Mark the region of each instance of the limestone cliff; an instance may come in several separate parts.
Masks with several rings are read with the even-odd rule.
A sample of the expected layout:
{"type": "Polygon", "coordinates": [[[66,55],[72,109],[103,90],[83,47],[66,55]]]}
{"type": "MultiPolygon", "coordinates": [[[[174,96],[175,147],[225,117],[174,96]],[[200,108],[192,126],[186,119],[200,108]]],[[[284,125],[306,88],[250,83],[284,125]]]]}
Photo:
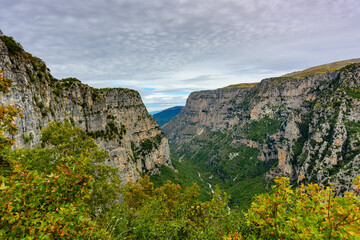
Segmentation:
{"type": "Polygon", "coordinates": [[[167,139],[153,118],[147,111],[138,92],[133,90],[120,88],[106,89],[96,89],[82,83],[78,80],[73,78],[64,79],[60,81],[53,78],[43,61],[24,51],[21,46],[8,37],[1,35],[0,46],[0,69],[5,77],[12,79],[14,83],[10,93],[0,97],[0,104],[11,104],[20,108],[24,117],[17,119],[18,133],[13,137],[17,140],[15,147],[33,146],[38,143],[41,129],[52,121],[64,122],[69,121],[80,127],[87,133],[93,137],[100,147],[106,150],[110,156],[106,163],[118,168],[120,178],[124,184],[130,180],[136,181],[142,173],[157,173],[159,165],[165,165],[172,168],[169,155],[169,147],[167,139]]]}
{"type": "MultiPolygon", "coordinates": [[[[269,179],[277,175],[290,176],[294,183],[309,182],[316,182],[326,184],[333,183],[338,191],[342,192],[351,188],[351,179],[360,174],[360,64],[354,64],[332,72],[323,74],[312,74],[299,77],[287,76],[276,78],[266,79],[257,84],[250,87],[222,89],[195,92],[190,95],[185,106],[179,115],[163,128],[179,157],[191,159],[195,164],[202,162],[208,173],[208,181],[213,184],[218,183],[211,180],[217,175],[220,181],[225,181],[235,186],[240,176],[237,168],[245,168],[253,164],[254,168],[249,176],[243,173],[243,184],[259,176],[269,179]],[[256,159],[249,155],[240,158],[246,148],[257,149],[256,159]],[[272,166],[259,171],[258,165],[267,162],[272,166]],[[252,159],[253,163],[243,162],[246,157],[252,159]],[[209,136],[215,140],[210,142],[203,140],[209,136]],[[226,164],[233,164],[232,169],[227,169],[226,164]],[[232,163],[235,159],[237,163],[232,163]]],[[[265,185],[266,181],[260,184],[265,185]]]]}

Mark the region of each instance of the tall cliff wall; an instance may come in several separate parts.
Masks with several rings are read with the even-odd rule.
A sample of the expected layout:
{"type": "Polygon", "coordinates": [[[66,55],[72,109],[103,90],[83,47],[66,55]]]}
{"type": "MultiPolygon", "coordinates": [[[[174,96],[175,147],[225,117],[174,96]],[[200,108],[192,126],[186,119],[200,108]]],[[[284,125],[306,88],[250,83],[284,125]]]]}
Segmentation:
{"type": "Polygon", "coordinates": [[[108,89],[96,89],[82,83],[78,80],[73,78],[65,79],[60,81],[53,78],[44,62],[23,50],[20,45],[15,43],[9,38],[2,36],[0,42],[0,69],[6,77],[12,79],[14,83],[10,93],[0,97],[0,104],[11,104],[20,108],[24,117],[17,119],[18,133],[13,136],[16,140],[15,147],[34,146],[39,142],[40,132],[49,122],[54,121],[62,122],[69,121],[80,127],[87,133],[93,137],[100,147],[106,150],[110,156],[106,163],[118,168],[120,178],[124,184],[130,180],[136,181],[142,173],[156,173],[160,164],[172,167],[169,155],[169,148],[168,141],[156,122],[147,111],[138,92],[133,90],[120,88],[108,89]]]}
{"type": "Polygon", "coordinates": [[[214,184],[213,180],[217,174],[220,181],[226,181],[233,185],[241,179],[237,168],[246,168],[248,164],[257,168],[260,164],[271,163],[272,167],[268,168],[261,172],[253,170],[250,175],[243,175],[244,183],[259,176],[266,172],[267,179],[279,175],[290,176],[294,183],[315,182],[326,184],[333,183],[338,191],[342,192],[351,188],[351,179],[360,174],[360,64],[353,64],[334,72],[325,74],[313,74],[303,77],[282,77],[263,80],[254,87],[225,89],[195,92],[190,95],[186,105],[178,116],[167,124],[163,128],[179,157],[183,159],[187,158],[194,162],[203,162],[203,166],[207,169],[203,174],[208,176],[208,181],[214,184]],[[244,164],[245,154],[242,149],[247,148],[257,149],[256,158],[247,155],[253,162],[244,164]],[[216,140],[210,142],[206,139],[210,136],[216,140]],[[226,169],[228,164],[233,164],[232,169],[226,169]],[[219,149],[214,151],[210,149],[219,149]]]}

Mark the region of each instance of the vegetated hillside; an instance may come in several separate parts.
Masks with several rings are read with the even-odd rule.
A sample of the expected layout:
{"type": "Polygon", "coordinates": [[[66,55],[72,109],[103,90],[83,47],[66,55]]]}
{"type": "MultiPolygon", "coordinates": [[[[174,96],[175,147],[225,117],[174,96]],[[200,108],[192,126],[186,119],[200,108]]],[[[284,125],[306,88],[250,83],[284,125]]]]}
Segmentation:
{"type": "Polygon", "coordinates": [[[232,203],[244,207],[248,206],[254,194],[267,191],[269,183],[275,176],[289,176],[294,184],[314,182],[321,183],[326,185],[332,183],[339,194],[352,188],[351,179],[360,174],[360,64],[352,64],[337,71],[324,74],[313,74],[303,77],[282,77],[265,79],[253,87],[223,89],[195,92],[190,95],[185,106],[179,115],[163,127],[170,142],[172,153],[179,163],[186,166],[190,171],[197,171],[202,178],[198,180],[213,185],[217,184],[232,195],[232,203]]]}
{"type": "Polygon", "coordinates": [[[177,115],[178,115],[183,107],[184,106],[176,106],[164,110],[160,112],[153,115],[154,118],[160,126],[162,126],[164,125],[177,115]]]}
{"type": "Polygon", "coordinates": [[[329,72],[333,72],[338,70],[350,64],[356,63],[360,63],[360,58],[355,58],[357,59],[352,59],[334,62],[332,63],[324,64],[306,69],[301,71],[298,71],[283,75],[283,77],[294,77],[299,78],[304,77],[308,75],[315,74],[324,74],[329,72]]]}
{"type": "Polygon", "coordinates": [[[81,83],[78,79],[70,78],[58,80],[53,77],[43,61],[24,51],[20,44],[16,43],[11,37],[0,36],[0,69],[4,76],[15,81],[10,93],[0,97],[0,104],[11,104],[21,109],[24,118],[17,118],[18,133],[13,136],[16,140],[16,147],[34,147],[39,141],[40,131],[52,121],[63,122],[69,121],[80,127],[89,135],[93,137],[99,146],[107,151],[110,156],[106,163],[117,168],[122,182],[126,183],[130,180],[136,181],[143,173],[153,173],[158,172],[158,167],[162,165],[172,166],[170,161],[168,140],[167,139],[154,119],[147,111],[138,92],[130,89],[116,88],[96,89],[81,83]]]}
{"type": "MultiPolygon", "coordinates": [[[[172,239],[294,239],[294,235],[299,239],[358,239],[360,232],[360,206],[359,201],[360,177],[355,180],[355,190],[346,193],[344,197],[334,197],[332,188],[325,188],[316,184],[303,185],[293,190],[286,178],[276,178],[272,194],[264,194],[256,196],[251,207],[246,213],[228,207],[228,195],[215,186],[211,201],[199,201],[199,187],[195,185],[189,188],[182,188],[178,184],[167,183],[156,189],[146,176],[137,183],[130,183],[121,188],[117,173],[119,169],[102,164],[108,158],[108,153],[100,149],[89,135],[106,142],[115,136],[113,131],[85,132],[80,128],[74,126],[76,122],[72,116],[66,124],[53,122],[43,129],[40,138],[36,135],[22,135],[23,141],[18,146],[30,143],[34,144],[34,137],[38,137],[39,144],[33,148],[10,149],[14,142],[11,136],[16,133],[15,117],[19,115],[19,110],[12,105],[3,105],[3,100],[0,104],[0,217],[0,239],[172,239]],[[124,201],[119,202],[118,198],[121,193],[124,201]]],[[[164,165],[158,166],[163,174],[157,175],[159,180],[166,174],[183,183],[195,176],[205,185],[207,180],[193,169],[187,160],[177,159],[179,173],[175,173],[164,165]]],[[[0,70],[0,95],[21,107],[15,99],[22,96],[18,85],[11,89],[12,81],[4,77],[0,70]],[[9,94],[10,89],[15,91],[9,94]]],[[[352,97],[358,99],[358,89],[350,85],[337,84],[348,82],[344,78],[349,72],[356,73],[356,69],[350,67],[334,79],[334,89],[340,88],[352,97]]],[[[259,129],[271,129],[267,133],[275,131],[278,127],[278,123],[266,117],[261,123],[251,123],[252,127],[259,129]]],[[[215,132],[206,136],[208,141],[213,137],[213,144],[227,144],[227,136],[215,132]]],[[[241,137],[258,138],[261,143],[268,136],[262,136],[259,131],[250,133],[246,129],[241,137]]],[[[76,79],[65,79],[60,84],[69,84],[69,88],[90,87],[81,85],[76,79]]],[[[253,155],[249,148],[244,151],[230,155],[230,159],[253,155]]],[[[350,124],[349,137],[359,133],[357,124],[350,124]]],[[[47,81],[37,75],[34,85],[46,86],[47,81]]],[[[46,118],[47,112],[38,100],[34,100],[38,104],[42,117],[46,118]]],[[[44,79],[50,78],[51,88],[60,83],[47,74],[44,79]]],[[[252,167],[246,161],[247,157],[241,161],[240,167],[252,167]]],[[[231,96],[228,91],[217,95],[221,99],[231,96]]],[[[148,141],[141,149],[150,149],[153,144],[148,141]]],[[[347,80],[356,84],[358,75],[347,80]]],[[[117,89],[122,95],[130,91],[125,89],[117,89]]],[[[53,117],[56,117],[56,109],[49,108],[53,117]]],[[[6,75],[17,73],[21,71],[10,72],[5,67],[6,75]]],[[[62,100],[58,99],[57,103],[62,107],[70,105],[61,104],[62,100]]],[[[205,130],[201,129],[197,136],[202,136],[205,130]]],[[[36,90],[47,96],[40,88],[36,90]]],[[[101,100],[106,103],[108,95],[101,100]]],[[[44,69],[40,76],[46,73],[44,69]]],[[[72,99],[66,94],[65,98],[72,99]]],[[[68,110],[61,108],[64,113],[68,110]]],[[[17,60],[10,57],[10,61],[17,60]]],[[[25,125],[18,125],[23,129],[25,125]]],[[[121,138],[118,133],[115,137],[121,138]]],[[[23,83],[27,83],[25,77],[23,83]]],[[[18,124],[24,123],[18,120],[18,124]]],[[[10,39],[13,44],[18,45],[10,39]]]]}

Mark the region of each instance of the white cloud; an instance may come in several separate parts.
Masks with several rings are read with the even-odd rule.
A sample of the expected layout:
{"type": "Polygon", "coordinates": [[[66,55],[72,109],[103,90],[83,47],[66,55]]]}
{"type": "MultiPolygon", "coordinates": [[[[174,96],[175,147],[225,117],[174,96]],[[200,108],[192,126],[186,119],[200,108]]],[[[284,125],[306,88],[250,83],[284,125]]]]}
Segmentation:
{"type": "Polygon", "coordinates": [[[360,0],[343,0],[339,1],[321,0],[304,1],[300,0],[260,0],[256,1],[240,0],[153,0],[149,1],[137,0],[80,0],[76,1],[70,0],[57,1],[53,0],[3,0],[3,8],[0,8],[0,27],[5,34],[14,36],[16,40],[21,42],[25,49],[46,61],[54,76],[59,78],[73,76],[95,87],[126,87],[140,89],[147,87],[155,87],[158,93],[149,98],[144,94],[144,102],[153,109],[159,106],[165,106],[164,101],[177,106],[185,97],[166,98],[166,91],[179,91],[190,92],[195,90],[216,88],[236,83],[258,81],[265,77],[276,76],[283,73],[333,61],[359,57],[360,47],[358,43],[360,39],[360,0]]]}

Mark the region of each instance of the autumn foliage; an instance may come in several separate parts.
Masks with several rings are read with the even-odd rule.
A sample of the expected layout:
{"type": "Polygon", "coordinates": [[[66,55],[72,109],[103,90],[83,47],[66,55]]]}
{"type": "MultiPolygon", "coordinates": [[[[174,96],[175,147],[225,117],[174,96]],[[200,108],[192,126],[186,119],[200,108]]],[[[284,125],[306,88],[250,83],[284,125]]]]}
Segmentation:
{"type": "Polygon", "coordinates": [[[252,225],[261,230],[261,237],[267,239],[360,239],[360,200],[358,195],[360,184],[359,176],[354,182],[354,191],[348,192],[342,197],[335,196],[334,189],[330,187],[326,187],[316,184],[302,185],[298,188],[292,189],[287,178],[277,178],[273,187],[274,193],[260,195],[255,198],[247,214],[247,221],[249,225],[252,225]]]}
{"type": "MultiPolygon", "coordinates": [[[[20,110],[11,105],[1,105],[0,108],[0,152],[7,147],[12,146],[10,145],[14,144],[14,140],[10,137],[5,135],[6,133],[10,135],[16,133],[17,128],[15,124],[14,123],[15,118],[19,115],[20,110]]],[[[5,77],[3,77],[3,72],[0,71],[0,94],[4,94],[9,92],[9,88],[10,88],[12,84],[12,80],[9,79],[5,77]]]]}

